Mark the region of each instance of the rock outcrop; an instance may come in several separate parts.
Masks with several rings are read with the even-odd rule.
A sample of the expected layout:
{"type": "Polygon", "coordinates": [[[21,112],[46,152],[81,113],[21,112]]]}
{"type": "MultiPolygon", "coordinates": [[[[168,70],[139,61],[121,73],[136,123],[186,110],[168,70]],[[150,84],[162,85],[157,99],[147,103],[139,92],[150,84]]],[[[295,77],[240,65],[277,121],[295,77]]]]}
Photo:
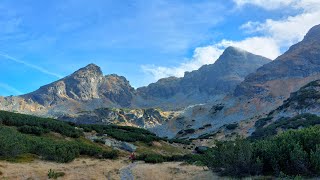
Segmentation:
{"type": "Polygon", "coordinates": [[[258,68],[265,64],[270,62],[271,60],[245,51],[241,49],[233,47],[228,47],[214,64],[204,65],[200,69],[190,72],[185,73],[184,77],[180,78],[172,77],[161,79],[157,82],[151,84],[146,87],[138,88],[137,93],[140,97],[140,102],[143,101],[137,106],[148,107],[160,107],[165,109],[187,107],[187,106],[199,103],[203,103],[223,97],[228,94],[233,92],[236,86],[240,84],[248,74],[253,73],[258,68]]]}
{"type": "Polygon", "coordinates": [[[130,106],[131,100],[133,96],[134,90],[129,83],[124,77],[113,74],[111,75],[103,76],[101,68],[94,64],[90,64],[85,67],[80,69],[72,74],[64,78],[50,84],[43,86],[39,89],[31,93],[25,95],[19,96],[29,101],[35,102],[41,105],[46,106],[51,106],[60,104],[69,101],[87,102],[96,99],[100,99],[104,101],[108,101],[115,105],[126,107],[130,106]]]}
{"type": "Polygon", "coordinates": [[[301,87],[305,85],[311,81],[318,79],[320,76],[320,25],[317,25],[310,30],[307,34],[302,41],[291,47],[287,52],[280,56],[275,60],[265,65],[260,68],[255,72],[246,77],[244,81],[236,88],[235,92],[235,96],[259,97],[272,98],[280,97],[282,96],[284,100],[289,97],[290,93],[296,91],[301,87]]]}

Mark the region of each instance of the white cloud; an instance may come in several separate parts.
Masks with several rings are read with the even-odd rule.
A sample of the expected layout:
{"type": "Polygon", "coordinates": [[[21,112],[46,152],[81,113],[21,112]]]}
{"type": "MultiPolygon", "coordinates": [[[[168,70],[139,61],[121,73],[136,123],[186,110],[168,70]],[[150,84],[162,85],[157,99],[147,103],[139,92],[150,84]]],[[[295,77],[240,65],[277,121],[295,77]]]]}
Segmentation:
{"type": "Polygon", "coordinates": [[[261,7],[265,9],[272,10],[280,8],[285,6],[289,6],[294,4],[298,2],[298,0],[233,0],[237,5],[237,6],[241,7],[245,5],[249,4],[261,7]]]}
{"type": "Polygon", "coordinates": [[[267,19],[263,22],[250,21],[242,25],[239,29],[249,33],[249,37],[242,40],[236,41],[229,39],[224,39],[217,43],[206,47],[200,47],[201,51],[196,49],[192,60],[177,67],[171,67],[143,66],[144,71],[153,75],[155,79],[171,76],[183,76],[184,71],[189,71],[197,69],[202,65],[212,63],[216,60],[218,56],[223,51],[221,50],[229,46],[235,46],[253,53],[267,57],[271,59],[274,59],[281,54],[282,50],[286,49],[293,44],[301,41],[310,28],[320,23],[320,0],[234,0],[235,4],[240,8],[247,4],[261,7],[267,10],[274,10],[284,8],[289,8],[298,10],[296,15],[284,17],[277,20],[271,19],[267,19]],[[220,52],[218,53],[212,53],[214,52],[220,52]]]}
{"type": "Polygon", "coordinates": [[[7,54],[0,52],[0,56],[8,60],[18,63],[22,64],[28,67],[36,70],[48,75],[54,76],[58,78],[62,78],[64,76],[48,71],[48,70],[33,64],[31,64],[27,62],[23,61],[8,55],[9,54],[7,54]]]}
{"type": "MultiPolygon", "coordinates": [[[[320,0],[295,0],[281,1],[281,0],[271,6],[279,8],[284,8],[289,5],[295,9],[299,9],[301,13],[299,13],[294,16],[289,16],[280,20],[267,19],[265,22],[254,22],[250,21],[241,26],[240,29],[242,29],[249,33],[257,33],[264,34],[260,37],[252,37],[249,39],[260,39],[262,41],[268,39],[274,42],[269,45],[273,44],[273,47],[269,49],[267,53],[272,54],[276,53],[275,48],[278,48],[278,52],[280,55],[280,49],[285,49],[295,43],[301,41],[310,28],[320,23],[320,10],[320,0]]],[[[234,0],[239,4],[243,3],[256,5],[268,9],[268,5],[274,3],[273,1],[265,0],[248,1],[244,0],[234,0]]],[[[252,46],[256,45],[256,43],[252,43],[252,46]]],[[[253,47],[247,47],[252,49],[253,47]]],[[[251,51],[255,53],[257,51],[251,51]]],[[[265,43],[269,44],[268,41],[265,43]]]]}
{"type": "Polygon", "coordinates": [[[275,59],[280,53],[280,48],[276,41],[274,39],[267,37],[249,37],[251,38],[247,38],[241,41],[223,40],[218,44],[221,47],[227,47],[231,46],[238,47],[245,50],[253,53],[259,55],[272,59],[275,59]]]}
{"type": "Polygon", "coordinates": [[[153,76],[154,80],[157,80],[162,78],[171,76],[182,77],[186,71],[190,71],[195,70],[206,64],[213,64],[222,53],[223,51],[217,46],[208,46],[206,47],[199,47],[195,49],[194,54],[192,59],[187,62],[183,63],[176,67],[169,67],[150,65],[144,65],[142,66],[142,70],[146,73],[153,76]]]}
{"type": "Polygon", "coordinates": [[[4,83],[0,83],[0,88],[2,88],[7,91],[15,95],[20,94],[24,94],[22,92],[13,87],[9,85],[4,83]]]}

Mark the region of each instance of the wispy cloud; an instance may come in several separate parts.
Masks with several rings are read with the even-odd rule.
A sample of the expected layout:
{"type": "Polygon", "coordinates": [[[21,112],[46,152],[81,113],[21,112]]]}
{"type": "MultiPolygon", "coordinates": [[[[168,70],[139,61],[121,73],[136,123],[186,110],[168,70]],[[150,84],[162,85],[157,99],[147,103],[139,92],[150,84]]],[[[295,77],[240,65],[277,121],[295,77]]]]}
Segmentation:
{"type": "Polygon", "coordinates": [[[0,88],[1,88],[15,95],[19,94],[23,94],[24,93],[11,86],[7,84],[3,83],[0,82],[0,88]]]}
{"type": "Polygon", "coordinates": [[[200,59],[196,56],[200,54],[196,50],[193,57],[189,62],[183,63],[175,67],[154,66],[142,66],[143,71],[152,75],[156,81],[160,78],[171,76],[183,76],[184,72],[187,71],[194,70],[205,64],[213,63],[219,54],[225,48],[229,46],[235,46],[253,53],[273,59],[280,55],[283,50],[303,39],[304,36],[311,27],[320,23],[320,10],[319,12],[320,4],[320,0],[241,0],[233,0],[238,8],[244,8],[248,4],[262,8],[268,11],[282,10],[286,8],[298,10],[296,15],[284,17],[280,19],[267,19],[263,22],[257,22],[249,21],[238,28],[249,36],[239,40],[223,39],[219,42],[203,47],[196,48],[201,50],[201,54],[203,54],[200,59]]]}
{"type": "Polygon", "coordinates": [[[22,64],[28,67],[43,73],[49,75],[54,76],[58,78],[62,78],[63,76],[53,72],[51,72],[46,69],[36,65],[20,60],[9,55],[2,52],[0,52],[0,56],[6,59],[17,63],[22,64]]]}
{"type": "Polygon", "coordinates": [[[179,66],[175,67],[169,67],[150,65],[142,65],[141,67],[144,72],[148,74],[153,76],[154,80],[156,80],[167,77],[172,76],[178,77],[182,77],[186,71],[190,71],[195,70],[206,64],[210,64],[215,62],[222,53],[223,50],[218,47],[214,46],[208,46],[206,47],[199,47],[195,49],[193,56],[193,58],[188,61],[184,63],[181,63],[179,66]]]}
{"type": "Polygon", "coordinates": [[[282,7],[289,6],[296,3],[301,0],[233,0],[237,5],[237,6],[241,7],[245,5],[249,4],[261,7],[268,10],[274,10],[282,7]]]}
{"type": "Polygon", "coordinates": [[[222,43],[229,45],[238,46],[253,52],[273,59],[280,55],[282,49],[286,49],[293,44],[301,41],[310,28],[320,23],[320,14],[319,10],[320,6],[320,1],[316,0],[255,0],[251,1],[247,0],[234,0],[235,3],[241,7],[247,4],[249,4],[260,7],[267,10],[282,10],[286,8],[292,9],[299,10],[297,14],[292,16],[287,16],[277,20],[273,19],[267,19],[263,22],[256,22],[250,21],[242,25],[240,29],[252,35],[244,40],[237,41],[227,40],[223,40],[222,43]],[[262,34],[259,36],[255,36],[256,33],[262,34]],[[259,46],[260,50],[256,48],[259,46]]]}

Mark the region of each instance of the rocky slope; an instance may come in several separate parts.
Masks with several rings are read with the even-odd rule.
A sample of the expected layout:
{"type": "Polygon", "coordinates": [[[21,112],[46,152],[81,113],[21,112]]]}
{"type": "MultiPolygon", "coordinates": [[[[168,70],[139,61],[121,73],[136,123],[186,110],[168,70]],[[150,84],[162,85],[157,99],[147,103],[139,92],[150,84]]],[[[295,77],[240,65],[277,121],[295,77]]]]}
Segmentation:
{"type": "Polygon", "coordinates": [[[11,111],[16,111],[24,113],[55,117],[76,122],[89,123],[117,123],[145,127],[153,127],[158,126],[170,119],[176,119],[178,112],[173,113],[169,110],[175,110],[199,103],[204,103],[218,99],[233,91],[236,86],[243,80],[246,75],[252,72],[262,65],[270,61],[266,58],[252,54],[237,48],[229,47],[215,63],[210,65],[206,65],[195,71],[187,73],[183,78],[177,78],[173,77],[162,79],[157,82],[145,87],[135,90],[124,77],[113,74],[104,76],[100,68],[96,64],[91,64],[78,70],[72,74],[55,82],[41,87],[36,91],[16,97],[0,97],[0,105],[1,109],[11,111]],[[169,112],[159,111],[156,107],[160,107],[169,112]],[[129,110],[122,108],[131,108],[129,110]]]}
{"type": "Polygon", "coordinates": [[[202,66],[199,70],[187,73],[181,78],[174,77],[163,79],[146,87],[134,90],[125,78],[115,75],[103,76],[100,68],[92,64],[79,70],[67,77],[45,86],[34,92],[18,97],[10,97],[0,98],[1,109],[58,117],[68,120],[90,123],[88,119],[96,123],[119,123],[149,128],[161,136],[176,137],[195,137],[207,133],[211,133],[228,124],[237,123],[244,120],[253,121],[264,116],[281,105],[285,99],[289,98],[290,94],[312,81],[320,79],[320,25],[312,28],[302,41],[293,46],[289,50],[272,62],[265,58],[232,47],[228,48],[214,64],[202,66]],[[179,110],[174,113],[159,111],[154,107],[160,107],[166,110],[179,110]],[[120,109],[125,107],[132,108],[128,110],[120,109]]]}
{"type": "Polygon", "coordinates": [[[24,95],[19,97],[26,99],[30,101],[35,102],[44,106],[52,106],[61,103],[65,101],[91,101],[97,99],[108,102],[114,106],[118,106],[125,107],[130,106],[130,103],[133,96],[134,90],[129,83],[124,77],[113,74],[111,75],[103,76],[101,68],[94,64],[90,64],[85,67],[80,69],[72,74],[64,78],[50,84],[43,86],[39,89],[31,93],[24,95]]]}
{"type": "Polygon", "coordinates": [[[85,111],[79,112],[75,114],[65,114],[57,118],[69,121],[83,124],[115,124],[119,125],[132,126],[144,128],[151,128],[162,125],[164,123],[168,120],[174,119],[178,116],[179,112],[171,111],[163,111],[159,109],[150,108],[148,109],[141,109],[109,108],[101,108],[90,111],[85,111]]]}
{"type": "Polygon", "coordinates": [[[183,129],[194,129],[194,133],[186,134],[185,137],[196,137],[202,134],[209,133],[216,131],[221,127],[227,124],[237,123],[242,120],[253,121],[268,114],[271,111],[282,105],[283,101],[290,97],[290,93],[298,90],[305,85],[315,80],[320,79],[320,24],[310,30],[302,41],[293,46],[286,52],[275,60],[269,63],[264,65],[255,72],[247,76],[244,81],[237,86],[232,96],[227,96],[220,101],[198,105],[184,111],[180,116],[184,118],[178,122],[169,122],[161,127],[158,127],[154,130],[160,134],[169,134],[173,136],[177,135],[176,127],[183,129]],[[204,129],[202,127],[210,122],[211,126],[204,129]],[[217,110],[216,106],[224,106],[217,110]]]}
{"type": "Polygon", "coordinates": [[[320,67],[320,25],[317,25],[310,30],[301,42],[291,47],[287,52],[280,56],[275,60],[259,68],[256,72],[249,75],[236,89],[234,94],[237,96],[257,97],[267,99],[274,98],[272,99],[280,98],[285,99],[289,97],[290,93],[296,91],[304,85],[313,80],[319,79],[320,67]]]}
{"type": "Polygon", "coordinates": [[[140,106],[145,107],[159,107],[167,109],[180,108],[199,103],[203,103],[224,97],[225,95],[234,91],[235,87],[241,83],[247,75],[253,72],[258,68],[272,60],[263,57],[255,55],[238,48],[232,47],[228,47],[214,64],[204,65],[198,70],[185,73],[184,77],[180,78],[173,77],[161,79],[157,82],[153,83],[146,87],[138,88],[137,91],[138,96],[137,101],[140,106]]]}
{"type": "Polygon", "coordinates": [[[131,105],[131,101],[134,95],[135,91],[124,77],[113,74],[104,76],[100,68],[94,64],[89,64],[89,65],[64,78],[50,84],[41,87],[36,91],[23,95],[15,97],[4,97],[0,98],[1,109],[5,110],[22,112],[47,116],[59,117],[65,114],[74,114],[83,111],[88,111],[104,107],[128,107],[131,105]]]}
{"type": "Polygon", "coordinates": [[[286,100],[284,102],[282,105],[270,113],[269,112],[269,116],[274,118],[275,119],[279,119],[285,117],[290,117],[290,118],[295,116],[308,113],[309,114],[314,114],[318,116],[320,116],[320,80],[316,80],[299,89],[297,92],[291,93],[290,97],[286,100]]]}

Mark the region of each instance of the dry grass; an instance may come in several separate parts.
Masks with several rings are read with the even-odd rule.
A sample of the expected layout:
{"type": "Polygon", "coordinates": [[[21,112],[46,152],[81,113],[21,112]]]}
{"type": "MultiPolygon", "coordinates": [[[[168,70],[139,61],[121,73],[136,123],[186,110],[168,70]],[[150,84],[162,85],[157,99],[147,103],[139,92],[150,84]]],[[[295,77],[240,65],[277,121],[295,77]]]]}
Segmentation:
{"type": "Polygon", "coordinates": [[[137,151],[138,154],[159,154],[167,156],[177,155],[181,155],[190,153],[191,152],[182,148],[183,147],[173,145],[163,141],[158,141],[160,142],[153,142],[151,146],[148,145],[144,143],[140,142],[134,144],[138,146],[137,151]]]}
{"type": "Polygon", "coordinates": [[[215,176],[211,171],[207,170],[202,167],[189,165],[184,165],[184,163],[175,162],[171,163],[152,164],[149,164],[139,163],[132,169],[135,179],[144,180],[156,179],[167,180],[191,180],[196,179],[194,180],[211,179],[219,179],[219,177],[215,176]]]}
{"type": "Polygon", "coordinates": [[[29,163],[15,163],[0,161],[0,171],[3,172],[0,179],[48,179],[48,171],[51,169],[58,172],[64,172],[65,176],[59,179],[73,180],[77,180],[104,179],[119,179],[119,169],[127,164],[122,160],[103,160],[84,158],[80,158],[70,163],[64,164],[59,163],[47,162],[37,160],[29,163]]]}
{"type": "MultiPolygon", "coordinates": [[[[114,180],[120,179],[120,169],[129,165],[128,161],[124,159],[112,160],[102,160],[86,158],[80,158],[70,163],[64,164],[34,160],[36,161],[25,163],[15,163],[3,161],[0,161],[0,172],[2,172],[0,179],[48,179],[48,171],[51,169],[57,172],[62,172],[66,175],[57,179],[76,180],[85,180],[116,179],[114,180]]],[[[205,170],[203,167],[188,165],[179,162],[155,164],[146,164],[142,162],[137,162],[137,164],[132,170],[135,179],[147,180],[151,179],[168,180],[175,179],[179,180],[200,179],[217,179],[218,177],[213,175],[211,171],[205,170]]]]}

